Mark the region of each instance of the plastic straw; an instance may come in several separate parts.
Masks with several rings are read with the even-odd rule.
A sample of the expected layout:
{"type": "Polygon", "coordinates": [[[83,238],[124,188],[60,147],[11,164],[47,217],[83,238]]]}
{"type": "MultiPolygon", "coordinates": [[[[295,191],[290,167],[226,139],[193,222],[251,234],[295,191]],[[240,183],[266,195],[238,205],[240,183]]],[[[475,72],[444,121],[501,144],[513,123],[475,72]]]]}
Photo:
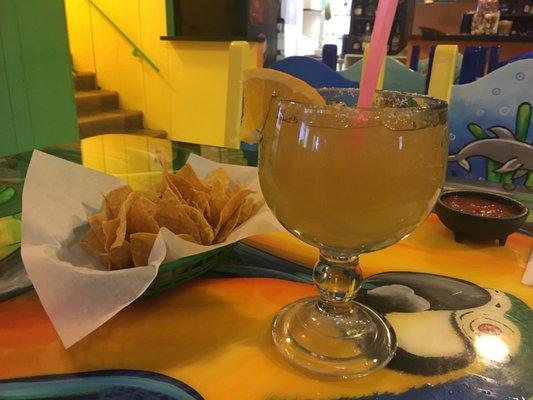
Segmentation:
{"type": "Polygon", "coordinates": [[[386,49],[387,43],[391,30],[398,3],[398,0],[380,0],[378,6],[376,13],[376,17],[371,38],[368,63],[361,78],[360,85],[360,90],[357,107],[361,108],[371,108],[380,71],[385,58],[386,49]]]}

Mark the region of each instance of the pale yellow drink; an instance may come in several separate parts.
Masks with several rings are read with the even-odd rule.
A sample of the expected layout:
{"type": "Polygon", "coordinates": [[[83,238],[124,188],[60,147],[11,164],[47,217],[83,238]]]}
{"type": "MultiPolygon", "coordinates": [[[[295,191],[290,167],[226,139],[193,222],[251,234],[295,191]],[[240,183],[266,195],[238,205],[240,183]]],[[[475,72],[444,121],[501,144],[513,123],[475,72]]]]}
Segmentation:
{"type": "Polygon", "coordinates": [[[309,119],[298,105],[288,106],[277,114],[271,114],[265,126],[260,147],[259,171],[262,191],[269,207],[281,223],[295,235],[315,246],[365,252],[385,247],[399,240],[416,228],[432,209],[444,181],[447,149],[445,122],[429,124],[418,121],[414,130],[406,130],[406,121],[386,122],[393,130],[383,126],[386,115],[359,123],[352,115],[339,116],[334,113],[314,113],[309,119]]]}

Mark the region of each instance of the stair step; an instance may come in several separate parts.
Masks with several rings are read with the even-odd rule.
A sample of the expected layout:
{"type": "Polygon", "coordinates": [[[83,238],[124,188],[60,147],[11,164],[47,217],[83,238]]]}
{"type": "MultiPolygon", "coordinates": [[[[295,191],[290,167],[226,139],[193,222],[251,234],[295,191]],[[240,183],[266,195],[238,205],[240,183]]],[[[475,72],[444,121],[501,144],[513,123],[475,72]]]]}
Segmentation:
{"type": "Polygon", "coordinates": [[[137,135],[147,136],[155,138],[161,138],[166,139],[168,136],[167,132],[163,130],[157,130],[144,128],[142,129],[136,130],[131,132],[127,132],[129,133],[137,135]]]}
{"type": "Polygon", "coordinates": [[[106,90],[92,90],[90,91],[78,91],[75,93],[75,97],[78,115],[114,110],[118,108],[118,92],[106,90]]]}
{"type": "Polygon", "coordinates": [[[95,73],[91,72],[78,72],[73,76],[75,89],[77,91],[88,91],[97,89],[96,84],[96,80],[95,73]]]}
{"type": "Polygon", "coordinates": [[[80,136],[82,138],[110,132],[130,132],[142,129],[143,127],[143,115],[141,111],[131,110],[115,110],[111,111],[79,116],[77,120],[79,126],[80,136]]]}

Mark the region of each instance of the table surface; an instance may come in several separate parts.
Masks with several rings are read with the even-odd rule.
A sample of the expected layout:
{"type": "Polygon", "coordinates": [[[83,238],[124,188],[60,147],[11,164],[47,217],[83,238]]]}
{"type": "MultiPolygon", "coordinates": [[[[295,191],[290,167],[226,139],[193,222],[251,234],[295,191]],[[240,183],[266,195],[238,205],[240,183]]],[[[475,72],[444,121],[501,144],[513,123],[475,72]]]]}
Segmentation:
{"type": "MultiPolygon", "coordinates": [[[[316,294],[309,274],[318,252],[287,233],[268,234],[250,238],[238,245],[205,276],[151,297],[137,300],[97,330],[66,351],[29,283],[20,259],[21,196],[25,173],[31,152],[0,158],[0,262],[0,399],[33,399],[50,398],[73,399],[312,399],[372,399],[376,400],[409,399],[530,399],[533,395],[533,382],[530,371],[533,364],[533,290],[520,282],[533,242],[532,237],[517,233],[511,235],[503,248],[491,243],[472,242],[456,243],[451,233],[432,215],[406,239],[386,249],[362,256],[363,270],[367,278],[358,299],[376,309],[387,317],[397,333],[399,350],[388,367],[368,377],[346,381],[326,380],[307,375],[287,364],[275,350],[270,337],[270,323],[278,310],[291,301],[316,294]],[[423,300],[430,308],[420,312],[412,306],[423,300]]],[[[172,142],[167,140],[121,135],[106,135],[44,150],[50,154],[122,177],[133,187],[143,187],[158,178],[156,159],[162,156],[171,157],[175,168],[184,163],[190,151],[222,163],[255,164],[256,153],[172,142]]]]}

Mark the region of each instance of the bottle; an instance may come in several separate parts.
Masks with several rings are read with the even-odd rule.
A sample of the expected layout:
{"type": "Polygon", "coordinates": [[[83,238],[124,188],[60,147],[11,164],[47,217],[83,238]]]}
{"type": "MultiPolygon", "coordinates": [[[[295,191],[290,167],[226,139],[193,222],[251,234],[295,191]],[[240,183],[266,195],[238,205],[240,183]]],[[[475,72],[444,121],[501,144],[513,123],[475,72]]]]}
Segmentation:
{"type": "Polygon", "coordinates": [[[360,16],[364,13],[363,12],[362,0],[355,0],[354,2],[353,11],[353,15],[356,16],[360,16]]]}
{"type": "Polygon", "coordinates": [[[495,35],[497,32],[500,14],[499,7],[499,0],[478,0],[477,8],[472,20],[471,33],[473,35],[495,35]]]}
{"type": "Polygon", "coordinates": [[[530,6],[529,4],[525,4],[523,9],[523,13],[525,14],[529,14],[530,12],[531,7],[530,6]]]}
{"type": "Polygon", "coordinates": [[[365,14],[367,16],[375,16],[377,5],[377,4],[376,0],[369,0],[368,4],[365,11],[366,11],[365,14]]]}
{"type": "Polygon", "coordinates": [[[361,41],[363,50],[370,41],[371,39],[371,31],[370,22],[367,22],[363,33],[361,36],[361,41]]]}
{"type": "Polygon", "coordinates": [[[278,18],[277,21],[277,57],[276,55],[277,60],[279,60],[285,58],[284,49],[285,42],[284,35],[284,28],[285,22],[283,18],[278,18]]]}
{"type": "Polygon", "coordinates": [[[396,52],[400,49],[400,23],[396,24],[396,28],[394,32],[391,40],[391,44],[390,48],[391,52],[395,53],[396,52]]]}
{"type": "Polygon", "coordinates": [[[399,0],[396,13],[395,15],[395,19],[402,19],[405,7],[404,4],[404,0],[399,0]]]}
{"type": "Polygon", "coordinates": [[[357,53],[361,53],[362,49],[362,27],[359,23],[355,25],[354,33],[354,37],[353,41],[351,45],[352,50],[357,53]]]}
{"type": "Polygon", "coordinates": [[[499,3],[499,8],[500,14],[508,14],[510,10],[509,9],[509,4],[505,1],[503,1],[499,3]]]}
{"type": "Polygon", "coordinates": [[[463,35],[470,35],[471,33],[471,29],[474,12],[473,11],[469,11],[462,14],[462,16],[460,26],[460,34],[463,35]]]}

